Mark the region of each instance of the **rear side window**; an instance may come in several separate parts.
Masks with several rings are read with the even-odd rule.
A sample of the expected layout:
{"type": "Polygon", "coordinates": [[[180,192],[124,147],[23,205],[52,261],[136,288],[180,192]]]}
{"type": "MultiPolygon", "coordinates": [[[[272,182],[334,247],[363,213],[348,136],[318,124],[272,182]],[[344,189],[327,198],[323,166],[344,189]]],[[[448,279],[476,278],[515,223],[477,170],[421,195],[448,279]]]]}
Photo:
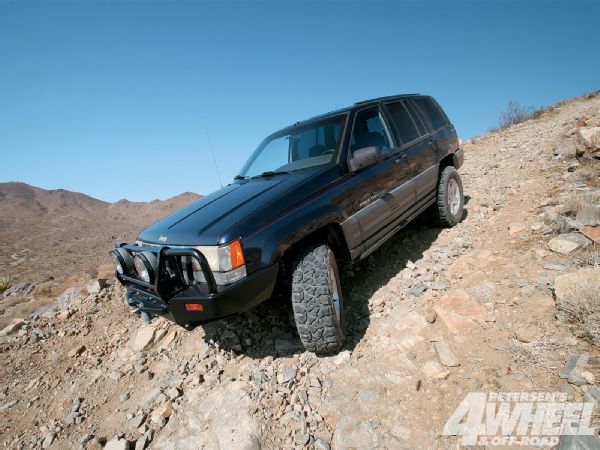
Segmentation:
{"type": "Polygon", "coordinates": [[[416,139],[421,135],[418,130],[413,119],[409,113],[403,101],[386,105],[387,108],[399,134],[402,143],[407,143],[416,139]]]}
{"type": "Polygon", "coordinates": [[[446,118],[444,114],[441,110],[439,106],[431,98],[427,97],[423,97],[419,98],[416,98],[412,101],[419,107],[422,112],[429,120],[432,125],[433,129],[435,130],[444,126],[448,123],[446,118]]]}

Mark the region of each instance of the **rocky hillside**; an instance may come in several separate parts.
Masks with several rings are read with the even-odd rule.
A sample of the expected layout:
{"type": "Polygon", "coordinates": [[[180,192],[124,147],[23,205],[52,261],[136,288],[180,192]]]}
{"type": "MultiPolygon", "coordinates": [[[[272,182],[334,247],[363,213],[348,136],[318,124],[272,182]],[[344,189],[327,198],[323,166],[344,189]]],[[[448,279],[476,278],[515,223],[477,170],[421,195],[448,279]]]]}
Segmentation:
{"type": "Polygon", "coordinates": [[[133,239],[139,230],[156,220],[199,198],[197,194],[185,193],[163,201],[133,202],[122,200],[115,203],[107,203],[83,194],[64,190],[45,190],[22,183],[0,183],[0,276],[11,276],[17,283],[22,282],[38,284],[46,282],[44,288],[46,292],[57,295],[76,278],[82,275],[95,275],[100,264],[109,263],[108,252],[116,239],[133,239]]]}
{"type": "MultiPolygon", "coordinates": [[[[600,398],[599,315],[600,307],[600,161],[600,96],[593,95],[555,104],[536,119],[464,143],[466,162],[461,170],[467,201],[465,219],[453,229],[430,228],[423,220],[408,227],[358,266],[344,273],[342,283],[348,307],[349,336],[346,348],[336,356],[321,357],[302,351],[288,305],[270,301],[249,312],[187,332],[161,319],[146,324],[130,314],[122,302],[123,289],[109,278],[75,286],[34,314],[14,319],[0,334],[0,407],[2,444],[9,448],[167,449],[352,448],[445,449],[458,447],[461,437],[443,435],[444,424],[468,392],[561,391],[572,401],[597,402],[600,398]]],[[[587,448],[599,448],[597,437],[590,436],[587,448]]],[[[3,301],[20,297],[17,291],[3,301]]]]}

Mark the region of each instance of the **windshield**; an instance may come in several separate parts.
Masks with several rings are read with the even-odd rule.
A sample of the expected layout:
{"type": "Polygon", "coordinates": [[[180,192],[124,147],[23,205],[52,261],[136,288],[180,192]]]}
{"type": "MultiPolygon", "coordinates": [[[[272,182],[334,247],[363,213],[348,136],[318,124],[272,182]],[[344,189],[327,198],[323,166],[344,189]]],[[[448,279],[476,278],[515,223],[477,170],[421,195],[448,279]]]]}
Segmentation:
{"type": "Polygon", "coordinates": [[[289,172],[309,167],[332,163],[339,147],[346,116],[339,116],[297,128],[282,134],[278,134],[264,141],[255,151],[240,172],[240,176],[247,177],[259,176],[264,173],[289,172]]]}

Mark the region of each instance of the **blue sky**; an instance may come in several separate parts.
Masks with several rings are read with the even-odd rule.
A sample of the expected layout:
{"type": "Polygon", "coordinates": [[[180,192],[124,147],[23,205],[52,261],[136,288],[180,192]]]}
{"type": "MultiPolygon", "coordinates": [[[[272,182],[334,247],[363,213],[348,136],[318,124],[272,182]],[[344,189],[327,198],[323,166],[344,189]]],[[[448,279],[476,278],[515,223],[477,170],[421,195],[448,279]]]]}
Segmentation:
{"type": "Polygon", "coordinates": [[[83,192],[104,200],[166,198],[187,190],[205,194],[219,187],[203,124],[205,119],[224,183],[229,182],[264,136],[293,122],[367,98],[405,92],[420,92],[436,96],[464,138],[482,133],[494,125],[510,99],[525,105],[541,106],[600,88],[600,2],[491,2],[277,2],[176,2],[158,1],[0,2],[0,181],[21,181],[45,188],[62,188],[83,192]]]}

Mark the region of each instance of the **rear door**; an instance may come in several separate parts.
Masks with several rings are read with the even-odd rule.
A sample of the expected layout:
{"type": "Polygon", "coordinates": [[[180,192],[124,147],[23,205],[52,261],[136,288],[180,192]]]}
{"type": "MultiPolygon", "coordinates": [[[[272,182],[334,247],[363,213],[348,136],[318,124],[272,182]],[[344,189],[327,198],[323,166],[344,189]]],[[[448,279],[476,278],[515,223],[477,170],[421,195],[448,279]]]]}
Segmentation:
{"type": "Polygon", "coordinates": [[[364,242],[399,216],[406,207],[414,202],[414,189],[410,183],[412,173],[406,159],[401,157],[398,152],[399,146],[394,140],[384,114],[379,106],[365,108],[357,112],[354,119],[350,142],[349,155],[361,148],[372,146],[378,146],[382,152],[383,162],[355,174],[355,187],[352,193],[354,209],[354,217],[357,221],[361,231],[361,240],[364,242]]]}
{"type": "Polygon", "coordinates": [[[391,117],[402,145],[402,150],[406,156],[411,169],[414,181],[416,201],[431,196],[436,187],[438,174],[436,143],[430,134],[426,123],[420,115],[412,101],[405,100],[386,104],[387,109],[391,117]]]}

